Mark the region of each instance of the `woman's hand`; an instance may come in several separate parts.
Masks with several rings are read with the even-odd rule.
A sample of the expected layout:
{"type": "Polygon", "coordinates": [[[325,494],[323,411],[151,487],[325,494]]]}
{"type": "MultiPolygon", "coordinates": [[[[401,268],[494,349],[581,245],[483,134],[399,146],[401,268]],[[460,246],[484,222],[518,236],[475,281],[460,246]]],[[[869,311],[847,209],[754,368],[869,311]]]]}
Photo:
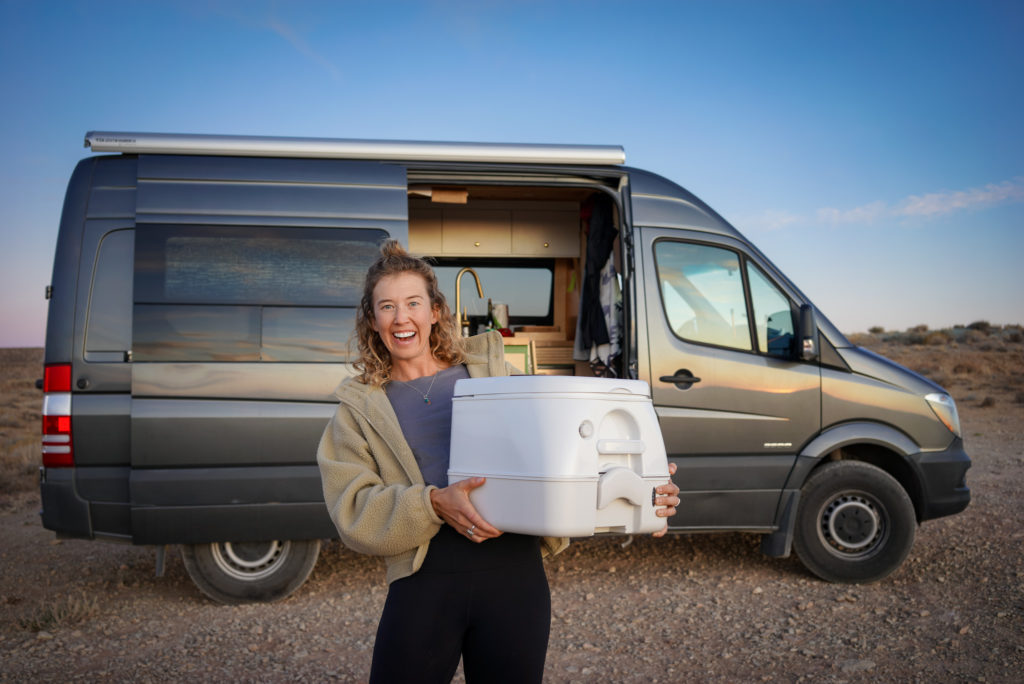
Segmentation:
{"type": "Polygon", "coordinates": [[[482,477],[475,477],[457,482],[444,488],[430,490],[430,499],[436,514],[464,536],[477,543],[499,536],[503,533],[486,522],[471,503],[469,493],[474,489],[483,485],[486,480],[482,477]]]}
{"type": "MultiPolygon", "coordinates": [[[[658,496],[655,499],[655,506],[664,506],[656,509],[655,514],[660,517],[670,517],[676,513],[676,506],[680,505],[679,490],[677,485],[670,481],[670,483],[658,486],[655,490],[658,496]]],[[[660,537],[665,535],[668,529],[667,520],[665,526],[660,530],[652,534],[655,537],[660,537]]],[[[675,463],[669,463],[669,472],[670,476],[675,474],[677,467],[675,463]]]]}

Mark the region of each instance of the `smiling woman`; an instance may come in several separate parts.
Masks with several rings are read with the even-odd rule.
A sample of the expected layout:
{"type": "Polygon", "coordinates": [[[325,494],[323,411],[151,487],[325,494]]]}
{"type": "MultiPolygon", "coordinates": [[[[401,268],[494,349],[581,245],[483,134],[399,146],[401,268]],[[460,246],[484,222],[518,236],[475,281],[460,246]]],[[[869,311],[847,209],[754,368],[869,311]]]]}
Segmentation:
{"type": "MultiPolygon", "coordinates": [[[[565,549],[568,539],[504,533],[489,523],[470,502],[470,492],[484,484],[482,476],[448,484],[454,385],[461,378],[509,375],[500,336],[494,332],[464,340],[456,335],[454,322],[433,270],[423,260],[410,256],[396,240],[387,240],[367,275],[357,319],[361,375],[344,381],[337,391],[339,407],[323,435],[317,455],[328,510],[343,542],[355,551],[385,556],[389,592],[377,631],[370,681],[450,681],[462,659],[467,681],[539,682],[542,678],[550,625],[550,596],[541,557],[565,549]]],[[[674,513],[678,488],[672,483],[655,487],[660,518],[674,513]]]]}

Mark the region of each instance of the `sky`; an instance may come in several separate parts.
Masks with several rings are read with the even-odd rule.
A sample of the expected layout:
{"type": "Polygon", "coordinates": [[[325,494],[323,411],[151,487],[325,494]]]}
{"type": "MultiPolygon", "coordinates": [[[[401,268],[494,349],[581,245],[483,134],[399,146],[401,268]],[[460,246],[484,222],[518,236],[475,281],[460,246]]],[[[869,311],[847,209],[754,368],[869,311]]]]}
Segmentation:
{"type": "Polygon", "coordinates": [[[43,346],[46,300],[64,191],[75,162],[91,154],[81,143],[89,130],[424,140],[613,144],[625,147],[627,164],[666,176],[702,198],[756,244],[843,332],[962,325],[983,319],[994,324],[1024,323],[1024,1],[714,1],[636,2],[447,1],[395,2],[230,0],[216,1],[0,0],[0,346],[43,346]]]}

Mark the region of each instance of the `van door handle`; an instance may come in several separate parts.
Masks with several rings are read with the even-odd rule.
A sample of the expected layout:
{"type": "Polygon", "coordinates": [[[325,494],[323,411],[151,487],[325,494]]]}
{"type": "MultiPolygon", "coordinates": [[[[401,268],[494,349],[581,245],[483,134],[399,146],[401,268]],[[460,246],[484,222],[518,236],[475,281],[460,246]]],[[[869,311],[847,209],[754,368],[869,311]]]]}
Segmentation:
{"type": "Polygon", "coordinates": [[[659,379],[660,382],[670,383],[675,385],[681,389],[687,389],[695,383],[700,382],[702,378],[694,376],[689,370],[681,369],[671,376],[661,376],[659,379]]]}

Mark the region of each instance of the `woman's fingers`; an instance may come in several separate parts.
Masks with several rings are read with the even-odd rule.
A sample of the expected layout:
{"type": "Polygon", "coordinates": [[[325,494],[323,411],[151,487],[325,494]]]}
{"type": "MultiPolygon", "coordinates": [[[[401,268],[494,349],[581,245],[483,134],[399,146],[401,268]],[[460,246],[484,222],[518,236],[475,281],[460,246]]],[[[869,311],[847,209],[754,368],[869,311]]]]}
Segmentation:
{"type": "MultiPolygon", "coordinates": [[[[676,508],[681,502],[678,486],[670,480],[669,483],[655,487],[656,494],[655,501],[656,509],[655,514],[660,517],[670,517],[676,514],[676,508]]],[[[668,527],[667,523],[662,529],[652,535],[659,538],[667,532],[668,527]]],[[[677,466],[675,463],[670,463],[668,468],[670,476],[676,474],[677,466]]]]}
{"type": "Polygon", "coordinates": [[[499,536],[503,533],[488,523],[475,508],[469,498],[469,492],[485,483],[485,478],[477,477],[457,482],[444,488],[431,491],[431,501],[438,516],[466,537],[478,542],[499,536]]]}

